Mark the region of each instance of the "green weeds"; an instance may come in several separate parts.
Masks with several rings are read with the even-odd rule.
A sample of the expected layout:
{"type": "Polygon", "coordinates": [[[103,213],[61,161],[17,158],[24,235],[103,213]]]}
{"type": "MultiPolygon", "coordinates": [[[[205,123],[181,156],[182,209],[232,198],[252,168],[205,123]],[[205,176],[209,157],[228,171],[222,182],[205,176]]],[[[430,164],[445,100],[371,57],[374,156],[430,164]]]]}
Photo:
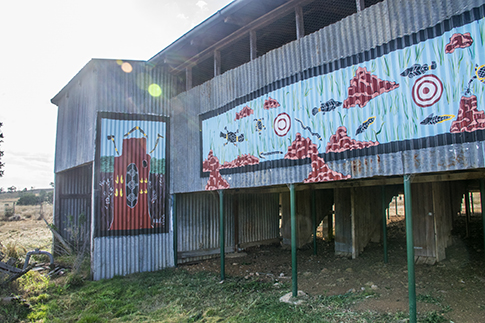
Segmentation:
{"type": "MultiPolygon", "coordinates": [[[[70,322],[150,321],[163,322],[329,322],[399,322],[408,317],[405,313],[380,313],[373,311],[358,312],[352,309],[354,305],[365,301],[370,297],[380,297],[374,291],[350,292],[340,295],[328,295],[306,296],[302,305],[292,305],[280,302],[279,298],[291,290],[291,283],[231,277],[220,283],[218,275],[205,272],[190,273],[179,269],[166,269],[158,272],[137,274],[94,282],[83,280],[73,285],[72,280],[64,279],[54,283],[36,273],[28,273],[20,282],[28,292],[27,301],[31,304],[30,308],[12,305],[0,307],[1,318],[11,322],[21,321],[70,322]]],[[[420,315],[419,322],[443,322],[445,310],[420,315]]],[[[427,295],[418,295],[418,301],[441,305],[440,299],[427,295]]]]}

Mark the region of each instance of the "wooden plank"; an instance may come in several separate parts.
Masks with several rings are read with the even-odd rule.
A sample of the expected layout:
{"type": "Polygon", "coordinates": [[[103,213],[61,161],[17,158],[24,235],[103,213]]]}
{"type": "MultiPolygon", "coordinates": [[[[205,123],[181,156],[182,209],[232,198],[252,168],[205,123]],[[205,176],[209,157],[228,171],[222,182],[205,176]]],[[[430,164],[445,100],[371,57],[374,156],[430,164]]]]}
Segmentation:
{"type": "Polygon", "coordinates": [[[358,197],[356,193],[356,188],[350,188],[350,204],[351,238],[351,253],[352,259],[356,258],[358,254],[358,243],[360,240],[358,234],[357,229],[359,226],[359,217],[357,217],[356,203],[357,204],[359,204],[357,200],[358,200],[358,197]]]}
{"type": "Polygon", "coordinates": [[[433,183],[433,205],[435,216],[436,247],[436,259],[438,262],[444,260],[446,257],[445,250],[451,243],[452,215],[451,200],[448,198],[450,190],[450,184],[446,181],[441,183],[433,183]]]}
{"type": "Polygon", "coordinates": [[[275,238],[273,239],[269,239],[260,241],[245,243],[241,244],[240,247],[244,249],[247,248],[255,246],[266,245],[276,244],[280,243],[280,239],[279,238],[275,238]]]}
{"type": "Polygon", "coordinates": [[[334,190],[335,204],[335,254],[338,255],[348,256],[352,256],[352,230],[351,207],[351,192],[350,188],[340,188],[334,190]]]}
{"type": "Polygon", "coordinates": [[[242,27],[236,31],[189,59],[188,59],[183,63],[171,69],[171,73],[183,71],[186,67],[195,65],[198,62],[208,58],[214,50],[221,50],[240,40],[242,38],[246,36],[249,31],[259,29],[274,22],[295,10],[295,6],[298,5],[304,6],[314,0],[303,1],[299,0],[290,0],[277,8],[242,27]]]}
{"type": "Polygon", "coordinates": [[[465,219],[465,225],[466,233],[465,238],[469,237],[469,231],[470,213],[470,206],[469,193],[468,189],[467,189],[464,195],[464,200],[466,216],[465,219]]]}
{"type": "Polygon", "coordinates": [[[193,67],[189,66],[185,69],[186,75],[186,91],[190,90],[192,87],[192,68],[193,67]]]}
{"type": "Polygon", "coordinates": [[[416,184],[412,184],[412,199],[413,221],[413,230],[415,254],[415,260],[418,257],[429,257],[436,258],[436,249],[434,215],[433,205],[432,188],[431,183],[418,183],[416,184]]]}
{"type": "Polygon", "coordinates": [[[295,14],[296,28],[296,32],[297,40],[303,38],[305,34],[304,31],[304,23],[303,10],[301,5],[297,5],[295,8],[295,14]]]}
{"type": "Polygon", "coordinates": [[[233,207],[234,225],[233,229],[234,235],[234,244],[237,249],[239,245],[239,195],[234,195],[233,198],[233,207]]]}
{"type": "Polygon", "coordinates": [[[257,58],[257,37],[256,32],[255,30],[251,30],[249,33],[250,39],[250,60],[253,60],[257,58]]]}
{"type": "MultiPolygon", "coordinates": [[[[376,177],[353,180],[346,180],[306,184],[295,184],[295,191],[308,190],[331,189],[341,188],[360,187],[379,186],[384,185],[388,186],[393,185],[403,185],[403,177],[399,176],[395,176],[391,177],[376,177]]],[[[485,171],[481,170],[470,172],[471,171],[454,173],[432,174],[415,175],[412,180],[412,183],[423,183],[471,180],[485,178],[485,171]]],[[[240,188],[237,191],[250,190],[251,192],[270,193],[276,193],[287,192],[288,188],[286,184],[282,185],[277,185],[269,187],[262,187],[240,188]]],[[[236,191],[227,190],[227,194],[235,194],[236,191]]]]}
{"type": "Polygon", "coordinates": [[[221,55],[220,50],[215,50],[214,53],[214,77],[215,77],[221,74],[221,55]]]}
{"type": "MultiPolygon", "coordinates": [[[[220,248],[214,248],[212,249],[207,249],[192,251],[182,252],[178,252],[178,256],[180,259],[187,258],[200,257],[220,254],[220,248]]],[[[235,251],[235,248],[232,246],[225,246],[225,253],[231,253],[235,251]]]]}
{"type": "Polygon", "coordinates": [[[361,10],[365,9],[365,1],[363,0],[356,0],[356,5],[357,11],[361,11],[361,10]]]}
{"type": "Polygon", "coordinates": [[[281,193],[281,235],[283,239],[283,244],[290,245],[291,243],[291,235],[290,202],[290,193],[287,189],[286,191],[281,193]]]}

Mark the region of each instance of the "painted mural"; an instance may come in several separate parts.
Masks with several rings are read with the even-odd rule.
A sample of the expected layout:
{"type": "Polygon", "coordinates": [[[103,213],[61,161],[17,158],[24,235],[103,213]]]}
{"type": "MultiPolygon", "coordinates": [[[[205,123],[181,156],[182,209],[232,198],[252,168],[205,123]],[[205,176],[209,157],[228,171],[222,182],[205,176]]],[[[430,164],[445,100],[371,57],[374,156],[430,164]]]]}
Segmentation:
{"type": "Polygon", "coordinates": [[[348,179],[351,174],[341,174],[329,169],[324,159],[327,154],[370,148],[395,142],[425,138],[443,134],[469,132],[485,129],[484,99],[485,85],[485,18],[453,29],[422,42],[396,50],[359,64],[341,68],[322,75],[311,77],[282,87],[239,105],[221,108],[215,113],[201,114],[202,171],[211,173],[205,190],[224,189],[229,188],[229,183],[220,175],[220,169],[244,167],[270,161],[279,161],[289,159],[307,159],[312,167],[304,183],[348,179]]]}
{"type": "Polygon", "coordinates": [[[98,187],[100,191],[100,210],[99,229],[103,232],[122,232],[129,233],[146,232],[152,230],[167,232],[166,199],[166,122],[143,120],[129,120],[109,118],[101,118],[98,141],[100,166],[98,181],[98,187]]]}

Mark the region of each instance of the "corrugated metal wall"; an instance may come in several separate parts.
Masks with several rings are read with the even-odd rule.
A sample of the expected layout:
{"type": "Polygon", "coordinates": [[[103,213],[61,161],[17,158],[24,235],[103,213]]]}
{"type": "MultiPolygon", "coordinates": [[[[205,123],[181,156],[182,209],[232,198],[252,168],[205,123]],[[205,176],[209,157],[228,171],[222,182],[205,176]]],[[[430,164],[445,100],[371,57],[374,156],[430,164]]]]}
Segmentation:
{"type": "Polygon", "coordinates": [[[57,173],[90,162],[94,161],[94,145],[97,91],[96,88],[96,77],[92,69],[94,69],[94,64],[89,64],[84,68],[86,71],[83,76],[82,81],[73,82],[72,87],[57,101],[58,109],[55,162],[54,172],[57,173]]]}
{"type": "MultiPolygon", "coordinates": [[[[96,124],[98,112],[118,112],[124,114],[124,119],[130,119],[130,115],[160,116],[170,117],[169,99],[172,95],[172,77],[161,67],[156,67],[146,62],[113,60],[91,60],[52,101],[58,106],[58,121],[55,168],[56,176],[56,199],[55,214],[56,224],[65,236],[72,240],[74,235],[68,231],[72,222],[76,230],[82,230],[82,236],[93,242],[91,253],[93,279],[100,279],[142,271],[152,271],[173,265],[173,252],[172,231],[167,229],[110,236],[99,236],[95,234],[95,222],[100,220],[100,212],[91,212],[91,198],[103,193],[99,183],[95,183],[93,192],[93,169],[92,164],[95,159],[96,148],[96,124]],[[79,171],[77,165],[89,163],[89,167],[83,167],[79,171]],[[86,225],[80,222],[86,216],[86,225]]],[[[156,138],[156,133],[150,138],[149,149],[154,148],[156,138]]],[[[144,122],[144,130],[150,133],[153,123],[144,122]]],[[[162,215],[169,218],[170,210],[164,201],[163,209],[168,211],[162,215]]],[[[154,196],[160,193],[167,194],[165,186],[161,190],[157,190],[154,196]]],[[[119,135],[117,144],[121,145],[123,135],[119,135]]],[[[157,159],[161,146],[159,145],[155,151],[157,159]]],[[[151,176],[144,182],[153,181],[155,177],[151,176]]],[[[164,149],[163,158],[169,158],[164,149]]],[[[168,171],[163,180],[167,182],[168,171]]],[[[166,221],[166,226],[170,226],[170,221],[166,221]]],[[[98,164],[95,169],[100,169],[98,164]]]]}
{"type": "Polygon", "coordinates": [[[173,248],[172,233],[165,234],[156,234],[129,236],[118,236],[95,238],[92,259],[92,274],[94,280],[107,279],[114,277],[116,275],[125,275],[138,272],[154,271],[169,267],[173,267],[173,248]]]}
{"type": "Polygon", "coordinates": [[[140,61],[95,60],[90,61],[53,100],[58,107],[57,137],[56,142],[55,169],[56,173],[94,160],[95,129],[97,112],[141,113],[165,116],[170,116],[169,99],[172,95],[173,89],[171,75],[165,71],[163,67],[155,67],[148,63],[140,61]],[[162,92],[159,96],[150,95],[148,89],[151,84],[157,84],[162,92]],[[122,63],[129,64],[129,68],[123,67],[122,63]]]}
{"type": "MultiPolygon", "coordinates": [[[[372,6],[308,36],[283,46],[188,91],[179,95],[172,101],[181,113],[175,123],[175,146],[179,147],[171,160],[179,169],[174,172],[173,193],[204,190],[208,181],[207,173],[201,177],[201,161],[208,156],[206,151],[198,158],[193,153],[200,150],[199,130],[195,128],[197,114],[205,114],[232,104],[240,105],[258,98],[263,100],[277,88],[281,88],[280,80],[295,84],[310,77],[316,71],[335,71],[347,66],[357,67],[372,59],[424,40],[432,39],[453,27],[462,25],[484,15],[483,1],[444,1],[424,0],[406,1],[388,0],[372,6]]],[[[441,144],[435,147],[430,141],[404,147],[382,147],[382,151],[368,150],[364,153],[349,152],[338,155],[322,153],[329,168],[337,172],[357,178],[468,169],[485,167],[483,142],[471,142],[463,135],[453,143],[453,149],[441,144]]],[[[244,167],[221,173],[232,189],[303,182],[311,170],[310,163],[306,161],[297,161],[289,167],[285,164],[250,169],[244,167]]],[[[420,54],[423,62],[432,61],[436,53],[430,47],[420,54]]],[[[383,120],[387,126],[401,123],[403,115],[395,114],[393,118],[383,120]]],[[[377,65],[375,73],[385,80],[390,79],[377,65]]],[[[483,52],[477,49],[476,56],[478,63],[482,61],[483,52]]],[[[426,113],[431,111],[419,108],[417,119],[426,113]]],[[[337,124],[339,117],[335,111],[331,118],[337,118],[332,123],[337,124]]],[[[317,88],[318,84],[309,82],[309,88],[317,88]]],[[[431,127],[422,127],[420,131],[431,131],[431,127]]],[[[445,88],[444,96],[453,94],[445,88]]],[[[452,74],[438,76],[450,79],[452,74]]],[[[355,121],[355,128],[359,123],[365,119],[355,121]]],[[[436,142],[443,139],[435,137],[436,142]]],[[[354,111],[364,110],[357,107],[354,111]]],[[[299,89],[303,94],[306,89],[299,89]]]]}
{"type": "MultiPolygon", "coordinates": [[[[220,254],[220,227],[219,196],[217,192],[208,192],[205,193],[181,194],[177,195],[177,244],[177,248],[179,263],[189,262],[206,258],[211,255],[220,254]]],[[[234,252],[234,224],[232,195],[224,195],[224,205],[225,247],[226,252],[234,252]]]]}
{"type": "Polygon", "coordinates": [[[56,174],[55,181],[55,202],[54,223],[62,237],[80,251],[84,250],[86,251],[90,250],[91,242],[91,207],[92,185],[92,164],[89,164],[56,174]]]}
{"type": "MultiPolygon", "coordinates": [[[[215,192],[210,192],[183,194],[177,194],[177,238],[179,264],[209,258],[214,255],[220,255],[220,233],[219,194],[215,192]]],[[[224,194],[225,252],[232,252],[236,251],[236,245],[244,246],[255,242],[262,242],[279,238],[279,202],[277,194],[258,194],[238,193],[236,194],[224,194]]]]}
{"type": "Polygon", "coordinates": [[[102,113],[98,114],[96,167],[95,186],[95,210],[93,214],[93,229],[94,247],[92,253],[93,278],[98,279],[109,278],[115,275],[124,275],[136,272],[158,270],[167,266],[173,266],[173,234],[169,227],[170,212],[167,193],[169,166],[166,161],[169,155],[167,144],[170,136],[168,130],[169,118],[141,114],[102,113]]]}
{"type": "Polygon", "coordinates": [[[279,219],[279,194],[274,193],[272,194],[235,194],[232,198],[237,199],[238,207],[238,245],[244,246],[245,245],[250,245],[255,242],[260,242],[277,238],[280,236],[279,219]]]}

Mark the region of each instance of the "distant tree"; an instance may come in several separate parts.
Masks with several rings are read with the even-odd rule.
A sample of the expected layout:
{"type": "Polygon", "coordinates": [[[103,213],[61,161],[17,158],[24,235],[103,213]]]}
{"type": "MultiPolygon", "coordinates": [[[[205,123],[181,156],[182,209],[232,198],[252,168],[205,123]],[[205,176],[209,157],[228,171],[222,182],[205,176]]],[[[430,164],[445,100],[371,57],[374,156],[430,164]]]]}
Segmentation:
{"type": "Polygon", "coordinates": [[[32,185],[30,190],[34,190],[34,185],[33,187],[32,185]]]}
{"type": "Polygon", "coordinates": [[[44,201],[49,204],[53,204],[53,191],[48,191],[50,192],[47,192],[45,196],[44,201]]]}
{"type": "Polygon", "coordinates": [[[0,194],[5,193],[4,188],[2,187],[0,187],[0,194]]]}
{"type": "Polygon", "coordinates": [[[54,182],[50,182],[49,185],[54,188],[54,182]]]}
{"type": "Polygon", "coordinates": [[[7,188],[8,192],[12,193],[17,191],[17,188],[14,186],[9,187],[7,188]]]}
{"type": "MultiPolygon", "coordinates": [[[[4,167],[4,163],[1,162],[1,157],[3,157],[4,153],[4,151],[0,150],[0,177],[3,177],[4,172],[3,167],[4,167]]],[[[0,131],[0,144],[3,143],[3,139],[2,141],[3,137],[4,139],[3,132],[0,131]]],[[[4,124],[0,122],[0,129],[3,125],[4,124]]]]}
{"type": "Polygon", "coordinates": [[[51,204],[53,203],[53,191],[49,191],[49,192],[45,190],[41,190],[39,193],[38,198],[38,204],[46,203],[51,204]]]}
{"type": "Polygon", "coordinates": [[[19,198],[16,204],[19,205],[36,205],[40,204],[39,201],[39,197],[32,193],[25,193],[19,198]]]}
{"type": "Polygon", "coordinates": [[[26,192],[27,192],[27,188],[25,188],[21,191],[26,192]]]}

